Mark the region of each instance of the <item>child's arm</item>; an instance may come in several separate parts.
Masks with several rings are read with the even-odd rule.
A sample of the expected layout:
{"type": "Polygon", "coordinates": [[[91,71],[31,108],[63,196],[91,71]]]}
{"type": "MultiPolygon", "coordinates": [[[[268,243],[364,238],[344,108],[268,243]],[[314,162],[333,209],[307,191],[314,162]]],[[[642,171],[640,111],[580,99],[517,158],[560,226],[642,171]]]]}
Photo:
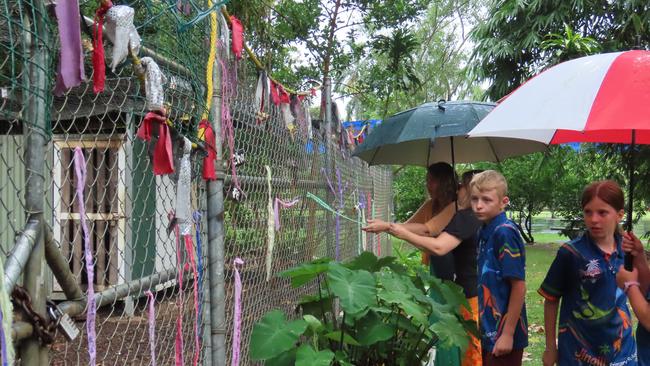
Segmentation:
{"type": "Polygon", "coordinates": [[[556,364],[558,359],[558,355],[556,333],[556,329],[559,301],[545,299],[544,304],[544,322],[546,341],[546,347],[543,356],[543,366],[551,366],[556,364]]]}
{"type": "Polygon", "coordinates": [[[638,286],[630,286],[627,293],[629,301],[633,310],[636,315],[639,322],[645,329],[650,330],[650,305],[641,290],[638,286]]]}
{"type": "Polygon", "coordinates": [[[504,324],[502,332],[495,344],[493,351],[494,356],[498,357],[500,356],[509,354],[512,350],[513,346],[513,338],[516,326],[520,318],[525,298],[526,288],[524,279],[510,278],[511,289],[507,312],[504,316],[504,324]]]}
{"type": "Polygon", "coordinates": [[[419,248],[427,251],[437,256],[441,256],[446,254],[455,248],[461,243],[460,239],[445,232],[441,233],[438,237],[433,237],[418,235],[412,232],[402,224],[391,224],[390,228],[388,232],[392,235],[406,241],[419,248]]]}

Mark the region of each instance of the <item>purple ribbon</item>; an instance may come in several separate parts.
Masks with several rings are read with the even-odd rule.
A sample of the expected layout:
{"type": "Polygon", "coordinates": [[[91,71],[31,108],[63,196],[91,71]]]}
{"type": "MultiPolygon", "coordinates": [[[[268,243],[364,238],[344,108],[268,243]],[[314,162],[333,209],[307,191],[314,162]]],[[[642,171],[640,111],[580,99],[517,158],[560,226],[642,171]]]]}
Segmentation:
{"type": "Polygon", "coordinates": [[[55,96],[62,96],[66,90],[81,84],[85,77],[84,72],[83,52],[81,40],[79,4],[77,0],[56,1],[55,11],[58,23],[58,27],[60,39],[60,54],[57,77],[54,92],[55,96]]]}
{"type": "Polygon", "coordinates": [[[280,224],[279,207],[281,206],[284,208],[289,208],[293,206],[299,202],[299,201],[298,197],[290,201],[284,201],[276,197],[275,199],[274,206],[274,212],[275,230],[278,231],[280,230],[280,224]]]}
{"type": "MultiPolygon", "coordinates": [[[[336,172],[338,187],[338,193],[334,188],[324,168],[321,168],[322,171],[326,179],[328,185],[332,193],[339,201],[338,208],[341,211],[344,207],[344,191],[347,186],[343,187],[340,171],[337,167],[336,172]]],[[[339,215],[335,215],[335,235],[336,239],[335,256],[336,260],[340,260],[340,220],[339,215]]]]}
{"type": "Polygon", "coordinates": [[[151,362],[152,366],[156,366],[155,341],[155,297],[151,291],[148,290],[144,292],[148,299],[148,325],[149,341],[151,362]]]}
{"type": "Polygon", "coordinates": [[[84,240],[85,262],[87,274],[87,313],[86,328],[88,336],[88,343],[89,365],[96,365],[96,334],[95,329],[96,307],[94,292],[94,265],[93,256],[86,219],[84,193],[84,189],[86,178],[86,163],[81,147],[76,147],[74,151],[74,157],[76,180],[76,194],[78,202],[79,211],[84,240]]]}
{"type": "Polygon", "coordinates": [[[233,262],[233,266],[235,271],[235,291],[234,306],[233,329],[232,360],[231,366],[238,366],[240,359],[241,328],[241,321],[242,311],[241,306],[242,288],[242,284],[239,270],[237,265],[243,265],[244,261],[240,258],[236,258],[233,262]]]}
{"type": "Polygon", "coordinates": [[[0,310],[0,336],[1,348],[2,362],[2,366],[8,366],[8,357],[6,343],[6,336],[4,330],[3,321],[4,323],[4,315],[1,309],[0,310]]]}

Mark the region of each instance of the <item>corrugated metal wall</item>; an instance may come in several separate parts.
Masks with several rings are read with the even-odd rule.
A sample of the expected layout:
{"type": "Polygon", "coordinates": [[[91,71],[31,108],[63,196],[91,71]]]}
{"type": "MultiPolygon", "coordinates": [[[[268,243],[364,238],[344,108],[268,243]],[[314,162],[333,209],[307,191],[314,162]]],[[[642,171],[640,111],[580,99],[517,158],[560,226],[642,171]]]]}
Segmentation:
{"type": "Polygon", "coordinates": [[[0,248],[4,258],[13,246],[16,233],[21,231],[25,223],[24,202],[24,195],[25,171],[23,161],[23,150],[22,146],[23,139],[23,135],[0,135],[0,248]]]}

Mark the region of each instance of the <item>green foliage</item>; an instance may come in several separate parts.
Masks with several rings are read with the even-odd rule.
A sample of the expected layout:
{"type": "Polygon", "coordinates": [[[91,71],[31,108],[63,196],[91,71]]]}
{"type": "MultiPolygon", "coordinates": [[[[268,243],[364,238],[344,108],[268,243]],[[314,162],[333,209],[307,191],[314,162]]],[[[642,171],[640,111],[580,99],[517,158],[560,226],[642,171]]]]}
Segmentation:
{"type": "Polygon", "coordinates": [[[578,33],[573,31],[569,26],[565,24],[564,34],[552,33],[548,34],[545,39],[541,44],[542,49],[546,50],[553,51],[553,57],[549,63],[554,64],[572,59],[574,58],[597,53],[600,49],[600,44],[594,39],[589,37],[585,37],[578,33]]]}
{"type": "Polygon", "coordinates": [[[352,100],[348,105],[349,114],[359,114],[359,118],[381,118],[428,101],[473,98],[481,88],[466,76],[465,67],[470,53],[464,46],[468,36],[467,30],[480,21],[483,0],[475,0],[460,2],[452,0],[428,2],[426,10],[418,19],[417,26],[398,28],[387,35],[381,36],[380,39],[392,39],[392,52],[383,44],[374,41],[368,55],[364,55],[343,76],[345,81],[339,85],[338,91],[352,96],[352,100]],[[407,42],[399,41],[406,36],[407,42]],[[395,65],[404,65],[396,68],[395,65]]]}
{"type": "Polygon", "coordinates": [[[498,100],[545,67],[562,60],[593,53],[595,44],[601,45],[602,51],[609,52],[630,49],[636,45],[638,35],[642,45],[650,43],[650,13],[645,0],[614,1],[602,0],[533,0],[529,1],[513,0],[490,1],[487,19],[472,30],[472,37],[476,44],[473,57],[473,73],[478,79],[489,80],[491,84],[486,93],[486,97],[493,100],[498,100]],[[559,49],[561,58],[556,54],[559,49]],[[548,41],[544,47],[544,39],[548,41]]]}
{"type": "Polygon", "coordinates": [[[291,278],[294,284],[309,286],[308,279],[316,280],[319,291],[315,294],[304,297],[299,306],[304,318],[288,322],[280,311],[275,310],[265,315],[255,326],[251,337],[250,358],[272,365],[363,365],[392,364],[409,365],[420,364],[429,349],[439,341],[438,347],[457,345],[464,347],[468,344],[467,331],[471,331],[470,326],[462,320],[459,310],[465,300],[461,289],[449,283],[444,283],[422,271],[414,275],[408,275],[406,269],[395,263],[395,258],[377,258],[372,253],[366,252],[343,265],[326,260],[317,260],[283,272],[282,276],[291,278]],[[428,287],[435,291],[439,302],[426,295],[428,287]],[[430,318],[436,319],[433,325],[429,323],[430,318]],[[332,301],[332,295],[338,301],[332,301]]]}
{"type": "Polygon", "coordinates": [[[421,167],[407,166],[394,175],[393,187],[395,207],[395,219],[399,222],[404,222],[414,213],[427,198],[426,185],[426,169],[421,167]]]}
{"type": "Polygon", "coordinates": [[[398,263],[406,268],[409,275],[415,275],[418,271],[426,269],[422,263],[422,256],[421,252],[405,242],[395,238],[392,238],[392,252],[396,257],[398,263]]]}

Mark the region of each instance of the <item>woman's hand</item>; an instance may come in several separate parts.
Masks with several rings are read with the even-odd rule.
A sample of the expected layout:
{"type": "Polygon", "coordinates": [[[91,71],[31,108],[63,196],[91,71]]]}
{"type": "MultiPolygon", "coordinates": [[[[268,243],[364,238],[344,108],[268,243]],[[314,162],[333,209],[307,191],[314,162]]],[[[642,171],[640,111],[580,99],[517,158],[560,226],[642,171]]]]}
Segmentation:
{"type": "Polygon", "coordinates": [[[640,240],[635,235],[633,232],[625,232],[623,235],[622,247],[625,252],[631,254],[635,257],[641,257],[645,259],[644,247],[640,240]]]}
{"type": "Polygon", "coordinates": [[[372,233],[379,233],[388,231],[390,227],[390,223],[377,219],[369,219],[366,226],[361,229],[365,231],[372,233]]]}
{"type": "Polygon", "coordinates": [[[633,269],[631,272],[624,269],[624,266],[621,266],[617,274],[617,283],[619,287],[623,289],[625,287],[625,283],[628,282],[638,282],[638,273],[637,269],[633,269]]]}
{"type": "Polygon", "coordinates": [[[388,231],[390,234],[400,239],[405,240],[410,233],[410,231],[402,225],[400,224],[395,223],[391,223],[388,231]]]}

